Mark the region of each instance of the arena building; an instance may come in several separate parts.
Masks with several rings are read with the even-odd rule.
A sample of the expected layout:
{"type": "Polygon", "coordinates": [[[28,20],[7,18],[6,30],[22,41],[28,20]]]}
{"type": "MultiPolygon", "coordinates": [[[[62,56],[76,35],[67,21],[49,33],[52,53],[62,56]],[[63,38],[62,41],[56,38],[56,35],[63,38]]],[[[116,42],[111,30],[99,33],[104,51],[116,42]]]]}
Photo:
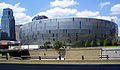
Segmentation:
{"type": "MultiPolygon", "coordinates": [[[[65,18],[60,18],[48,19],[48,18],[44,16],[42,16],[46,18],[45,19],[40,16],[39,16],[32,19],[33,21],[26,24],[22,26],[21,25],[20,32],[20,39],[22,43],[22,44],[39,45],[43,45],[45,41],[50,41],[52,44],[57,41],[61,41],[65,43],[66,45],[77,46],[85,46],[86,40],[89,45],[91,41],[92,42],[94,43],[98,41],[100,42],[100,45],[104,45],[104,41],[107,41],[107,44],[110,45],[111,45],[113,41],[116,43],[118,35],[118,28],[117,24],[111,21],[104,20],[100,19],[90,18],[81,18],[77,17],[65,18]],[[40,17],[40,19],[37,18],[40,17]]],[[[95,44],[93,45],[98,45],[96,44],[95,44]]]]}

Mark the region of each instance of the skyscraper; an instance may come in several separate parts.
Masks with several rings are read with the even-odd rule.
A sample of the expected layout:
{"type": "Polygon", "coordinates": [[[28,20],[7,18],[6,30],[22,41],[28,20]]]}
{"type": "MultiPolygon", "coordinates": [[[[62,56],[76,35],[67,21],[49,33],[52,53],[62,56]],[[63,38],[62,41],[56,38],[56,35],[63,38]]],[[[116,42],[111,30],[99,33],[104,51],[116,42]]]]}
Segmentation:
{"type": "Polygon", "coordinates": [[[12,9],[8,8],[3,9],[3,15],[1,20],[1,27],[4,34],[1,35],[5,37],[2,37],[2,40],[16,40],[16,37],[15,37],[15,20],[14,20],[13,12],[12,9]],[[4,35],[5,34],[5,35],[4,35]]]}

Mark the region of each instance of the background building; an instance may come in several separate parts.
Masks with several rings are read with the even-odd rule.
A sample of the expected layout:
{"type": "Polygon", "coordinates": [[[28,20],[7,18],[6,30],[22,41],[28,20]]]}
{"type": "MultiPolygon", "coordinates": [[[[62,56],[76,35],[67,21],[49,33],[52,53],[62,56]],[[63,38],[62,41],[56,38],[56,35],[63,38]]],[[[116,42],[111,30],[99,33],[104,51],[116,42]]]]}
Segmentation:
{"type": "Polygon", "coordinates": [[[48,19],[48,17],[43,15],[41,16],[38,15],[36,16],[31,20],[33,21],[43,19],[48,19]]]}
{"type": "Polygon", "coordinates": [[[118,28],[117,24],[116,24],[113,22],[105,20],[90,18],[76,18],[72,17],[74,18],[63,18],[47,19],[42,19],[36,20],[22,26],[21,25],[20,32],[20,37],[22,44],[29,44],[33,45],[34,44],[38,45],[42,45],[45,43],[43,42],[49,41],[53,43],[57,41],[62,41],[66,44],[68,45],[79,46],[85,46],[83,45],[87,42],[85,41],[89,42],[93,42],[93,41],[95,42],[100,41],[100,45],[104,45],[104,41],[107,41],[107,44],[110,45],[112,44],[112,41],[117,41],[118,33],[118,28]]]}
{"type": "Polygon", "coordinates": [[[16,39],[18,41],[20,41],[19,37],[20,27],[23,25],[15,25],[15,27],[16,39]]]}
{"type": "Polygon", "coordinates": [[[0,39],[1,41],[1,36],[2,30],[0,27],[0,39]]]}
{"type": "Polygon", "coordinates": [[[3,41],[4,40],[16,40],[15,31],[15,22],[12,9],[8,8],[4,8],[6,9],[3,9],[3,15],[1,20],[1,24],[2,32],[3,32],[1,37],[3,41]]]}

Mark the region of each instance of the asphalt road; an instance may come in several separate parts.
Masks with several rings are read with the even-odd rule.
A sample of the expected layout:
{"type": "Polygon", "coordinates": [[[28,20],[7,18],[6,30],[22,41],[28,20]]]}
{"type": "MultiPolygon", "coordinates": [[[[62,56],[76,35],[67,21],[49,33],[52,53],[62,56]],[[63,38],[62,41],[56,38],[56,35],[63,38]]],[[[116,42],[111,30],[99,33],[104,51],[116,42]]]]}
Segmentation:
{"type": "Polygon", "coordinates": [[[37,64],[23,63],[0,63],[0,70],[120,70],[120,64],[37,64]]]}

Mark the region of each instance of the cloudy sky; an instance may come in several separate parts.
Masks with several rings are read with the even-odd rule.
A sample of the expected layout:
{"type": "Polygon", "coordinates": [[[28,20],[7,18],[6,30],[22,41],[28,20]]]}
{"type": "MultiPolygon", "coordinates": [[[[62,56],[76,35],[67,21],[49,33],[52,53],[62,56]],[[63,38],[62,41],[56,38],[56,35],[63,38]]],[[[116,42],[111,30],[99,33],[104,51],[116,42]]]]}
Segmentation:
{"type": "MultiPolygon", "coordinates": [[[[12,9],[13,9],[16,22],[16,24],[26,24],[26,23],[31,21],[32,18],[36,15],[45,15],[49,17],[49,18],[62,17],[87,17],[103,19],[108,20],[114,19],[114,20],[118,25],[120,30],[120,0],[0,0],[0,18],[1,20],[2,12],[3,12],[3,8],[8,8],[8,7],[12,9]]],[[[120,33],[119,34],[120,36],[120,33]]]]}

